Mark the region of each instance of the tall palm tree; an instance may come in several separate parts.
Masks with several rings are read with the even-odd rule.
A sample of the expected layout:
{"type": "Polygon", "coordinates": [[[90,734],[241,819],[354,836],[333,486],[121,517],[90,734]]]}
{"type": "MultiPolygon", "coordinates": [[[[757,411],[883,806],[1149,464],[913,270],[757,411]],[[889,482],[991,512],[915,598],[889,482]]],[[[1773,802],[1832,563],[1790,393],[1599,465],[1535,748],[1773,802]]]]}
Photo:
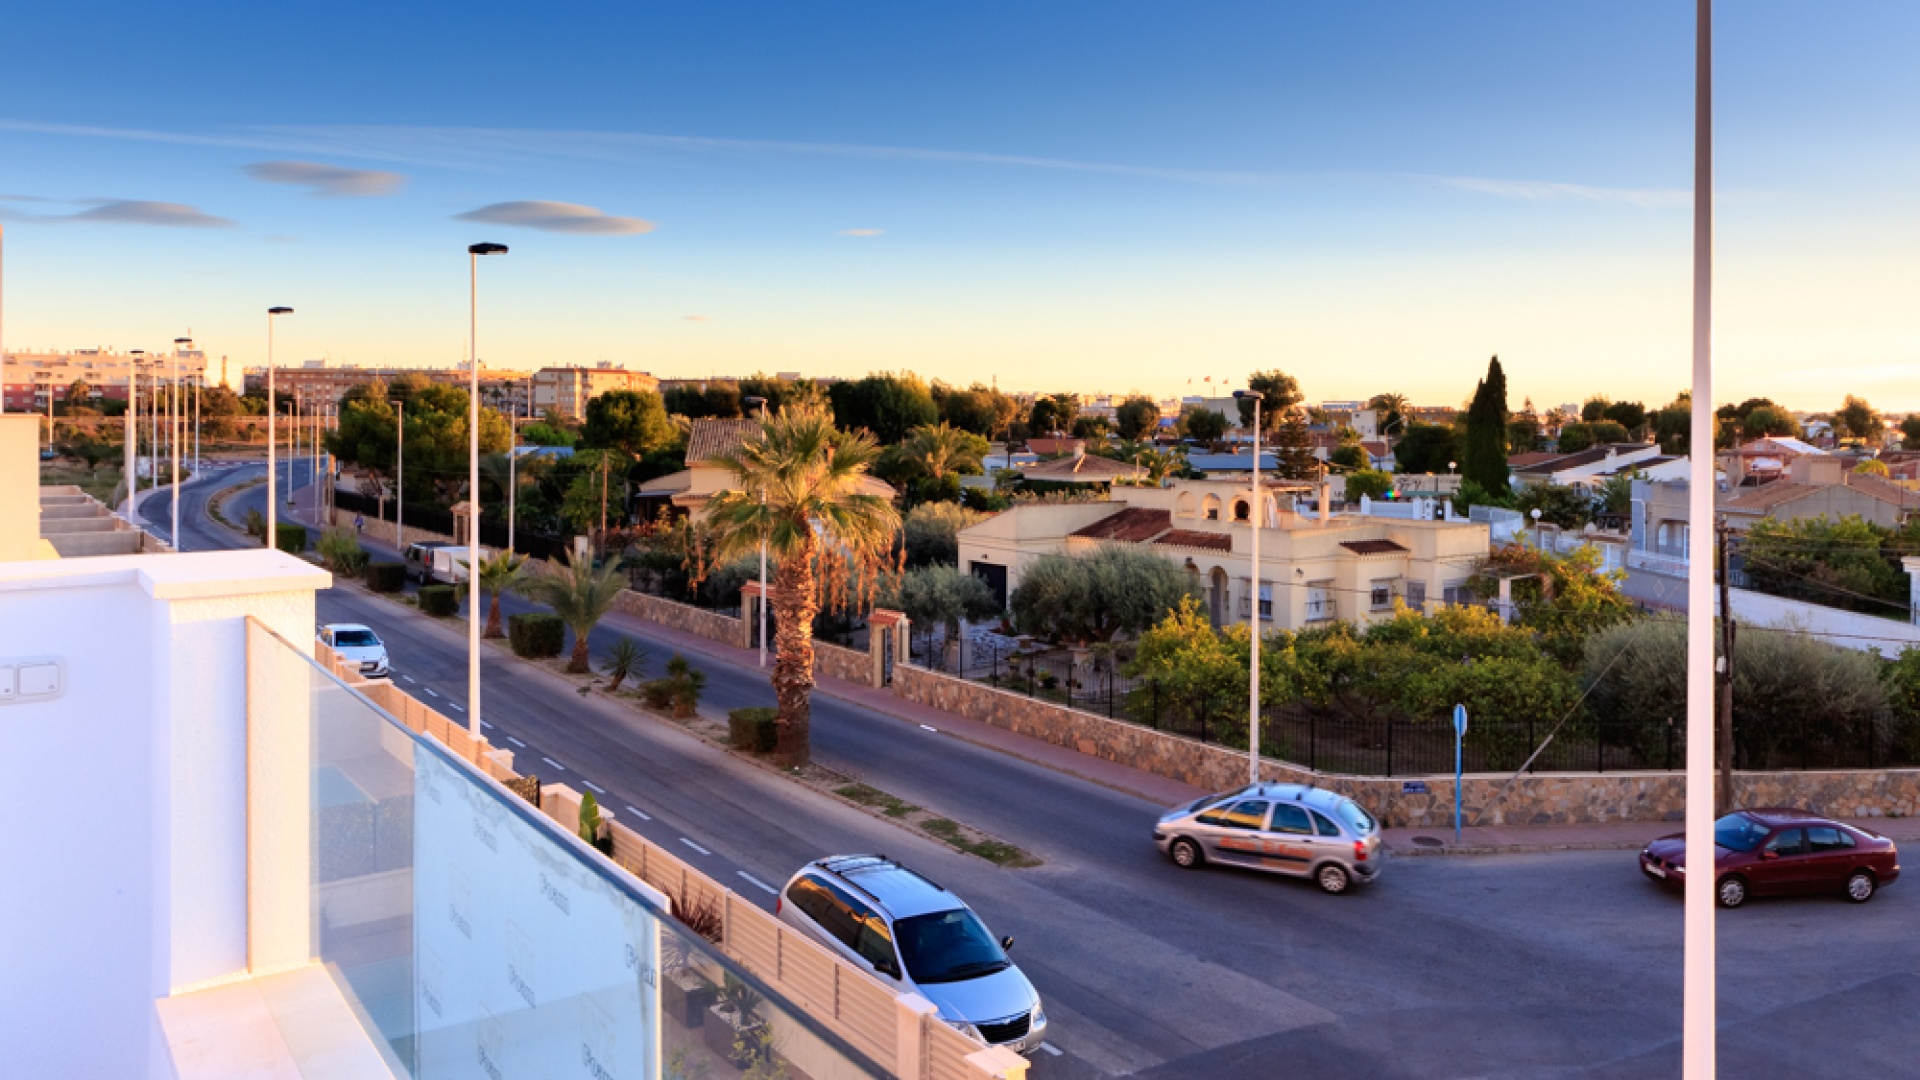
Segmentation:
{"type": "Polygon", "coordinates": [[[613,561],[596,571],[590,558],[576,561],[570,558],[564,562],[548,559],[532,574],[521,589],[530,597],[545,604],[568,625],[575,637],[567,671],[571,673],[591,674],[589,643],[590,634],[599,621],[611,608],[626,585],[625,575],[613,561]]]}
{"type": "Polygon", "coordinates": [[[500,600],[502,593],[519,588],[526,579],[526,558],[510,552],[502,551],[490,556],[482,556],[479,568],[479,586],[489,597],[488,613],[483,635],[488,638],[501,638],[500,600]]]}
{"type": "Polygon", "coordinates": [[[901,446],[906,457],[931,479],[938,481],[951,474],[979,470],[982,466],[981,438],[942,421],[939,425],[922,425],[912,430],[901,446]]]}
{"type": "Polygon", "coordinates": [[[870,435],[840,432],[824,409],[790,406],[762,423],[761,437],[716,460],[733,473],[735,486],[709,500],[707,524],[714,537],[717,563],[759,551],[762,541],[776,565],[769,598],[777,621],[776,660],[771,679],[778,706],[775,759],[790,767],[809,761],[810,693],[813,686],[812,625],[819,606],[813,563],[817,556],[847,554],[859,559],[879,559],[890,549],[899,526],[899,516],[888,500],[862,491],[862,482],[878,451],[870,435]]]}

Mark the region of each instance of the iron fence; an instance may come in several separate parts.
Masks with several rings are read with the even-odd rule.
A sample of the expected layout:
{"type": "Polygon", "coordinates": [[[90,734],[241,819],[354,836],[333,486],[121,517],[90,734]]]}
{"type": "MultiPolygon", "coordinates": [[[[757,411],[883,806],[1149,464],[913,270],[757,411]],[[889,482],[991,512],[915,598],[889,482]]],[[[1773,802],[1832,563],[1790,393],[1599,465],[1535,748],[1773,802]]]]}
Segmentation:
{"type": "MultiPolygon", "coordinates": [[[[518,553],[541,559],[563,558],[571,555],[568,539],[534,532],[525,528],[514,530],[514,547],[518,553]]],[[[384,501],[359,493],[341,490],[335,493],[334,504],[336,508],[388,521],[396,520],[397,505],[392,498],[384,501]]],[[[454,516],[449,510],[426,506],[408,506],[404,520],[409,526],[450,536],[454,535],[454,516]]],[[[479,529],[481,545],[504,550],[509,537],[505,520],[483,517],[479,529]]]]}

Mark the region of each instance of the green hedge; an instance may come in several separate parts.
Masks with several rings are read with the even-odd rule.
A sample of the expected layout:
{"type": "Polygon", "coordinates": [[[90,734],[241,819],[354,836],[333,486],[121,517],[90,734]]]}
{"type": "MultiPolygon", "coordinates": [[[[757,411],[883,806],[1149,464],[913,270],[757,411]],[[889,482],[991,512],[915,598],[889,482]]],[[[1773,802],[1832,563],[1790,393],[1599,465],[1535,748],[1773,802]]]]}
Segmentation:
{"type": "Polygon", "coordinates": [[[509,642],[516,655],[529,658],[557,657],[563,650],[565,641],[565,624],[559,616],[548,613],[522,613],[509,616],[509,642]]]}
{"type": "Polygon", "coordinates": [[[421,588],[418,594],[419,609],[425,614],[439,616],[452,616],[457,614],[459,608],[457,592],[452,585],[428,585],[421,588]]]}
{"type": "Polygon", "coordinates": [[[307,531],[304,526],[282,522],[277,522],[275,528],[277,549],[296,555],[304,553],[307,546],[307,531]]]}
{"type": "Polygon", "coordinates": [[[383,593],[397,593],[404,589],[406,577],[406,568],[404,563],[371,563],[366,566],[364,573],[365,584],[371,591],[383,593]]]}
{"type": "Polygon", "coordinates": [[[769,753],[775,749],[777,737],[777,710],[769,707],[750,707],[730,710],[728,721],[730,743],[735,749],[751,753],[769,753]]]}

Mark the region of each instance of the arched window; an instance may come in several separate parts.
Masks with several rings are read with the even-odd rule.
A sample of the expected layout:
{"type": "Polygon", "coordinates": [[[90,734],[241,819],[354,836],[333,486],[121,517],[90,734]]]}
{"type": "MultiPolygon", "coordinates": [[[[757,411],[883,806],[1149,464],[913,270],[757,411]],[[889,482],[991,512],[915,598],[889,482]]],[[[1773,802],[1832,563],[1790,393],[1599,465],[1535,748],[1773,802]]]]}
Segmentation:
{"type": "Polygon", "coordinates": [[[1206,520],[1216,521],[1220,520],[1221,502],[1216,496],[1207,495],[1202,503],[1203,515],[1206,520]]]}
{"type": "Polygon", "coordinates": [[[1235,499],[1233,506],[1233,519],[1238,522],[1245,522],[1250,520],[1250,504],[1244,499],[1235,499]]]}
{"type": "Polygon", "coordinates": [[[1196,502],[1191,492],[1181,492],[1178,496],[1176,502],[1176,515],[1185,518],[1193,518],[1196,513],[1196,502]]]}

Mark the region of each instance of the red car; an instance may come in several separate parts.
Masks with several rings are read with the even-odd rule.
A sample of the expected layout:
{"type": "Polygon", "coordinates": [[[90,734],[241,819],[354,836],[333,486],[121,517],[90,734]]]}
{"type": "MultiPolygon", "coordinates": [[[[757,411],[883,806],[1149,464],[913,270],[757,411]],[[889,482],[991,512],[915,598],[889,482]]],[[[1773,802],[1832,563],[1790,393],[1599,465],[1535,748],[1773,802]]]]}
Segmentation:
{"type": "MultiPolygon", "coordinates": [[[[1835,893],[1861,904],[1871,899],[1877,889],[1896,881],[1900,871],[1895,842],[1859,828],[1794,809],[1764,808],[1736,811],[1715,822],[1716,897],[1721,907],[1738,907],[1750,896],[1835,893]]],[[[1684,888],[1687,872],[1684,832],[1654,840],[1639,856],[1643,874],[1670,887],[1684,888]]]]}

